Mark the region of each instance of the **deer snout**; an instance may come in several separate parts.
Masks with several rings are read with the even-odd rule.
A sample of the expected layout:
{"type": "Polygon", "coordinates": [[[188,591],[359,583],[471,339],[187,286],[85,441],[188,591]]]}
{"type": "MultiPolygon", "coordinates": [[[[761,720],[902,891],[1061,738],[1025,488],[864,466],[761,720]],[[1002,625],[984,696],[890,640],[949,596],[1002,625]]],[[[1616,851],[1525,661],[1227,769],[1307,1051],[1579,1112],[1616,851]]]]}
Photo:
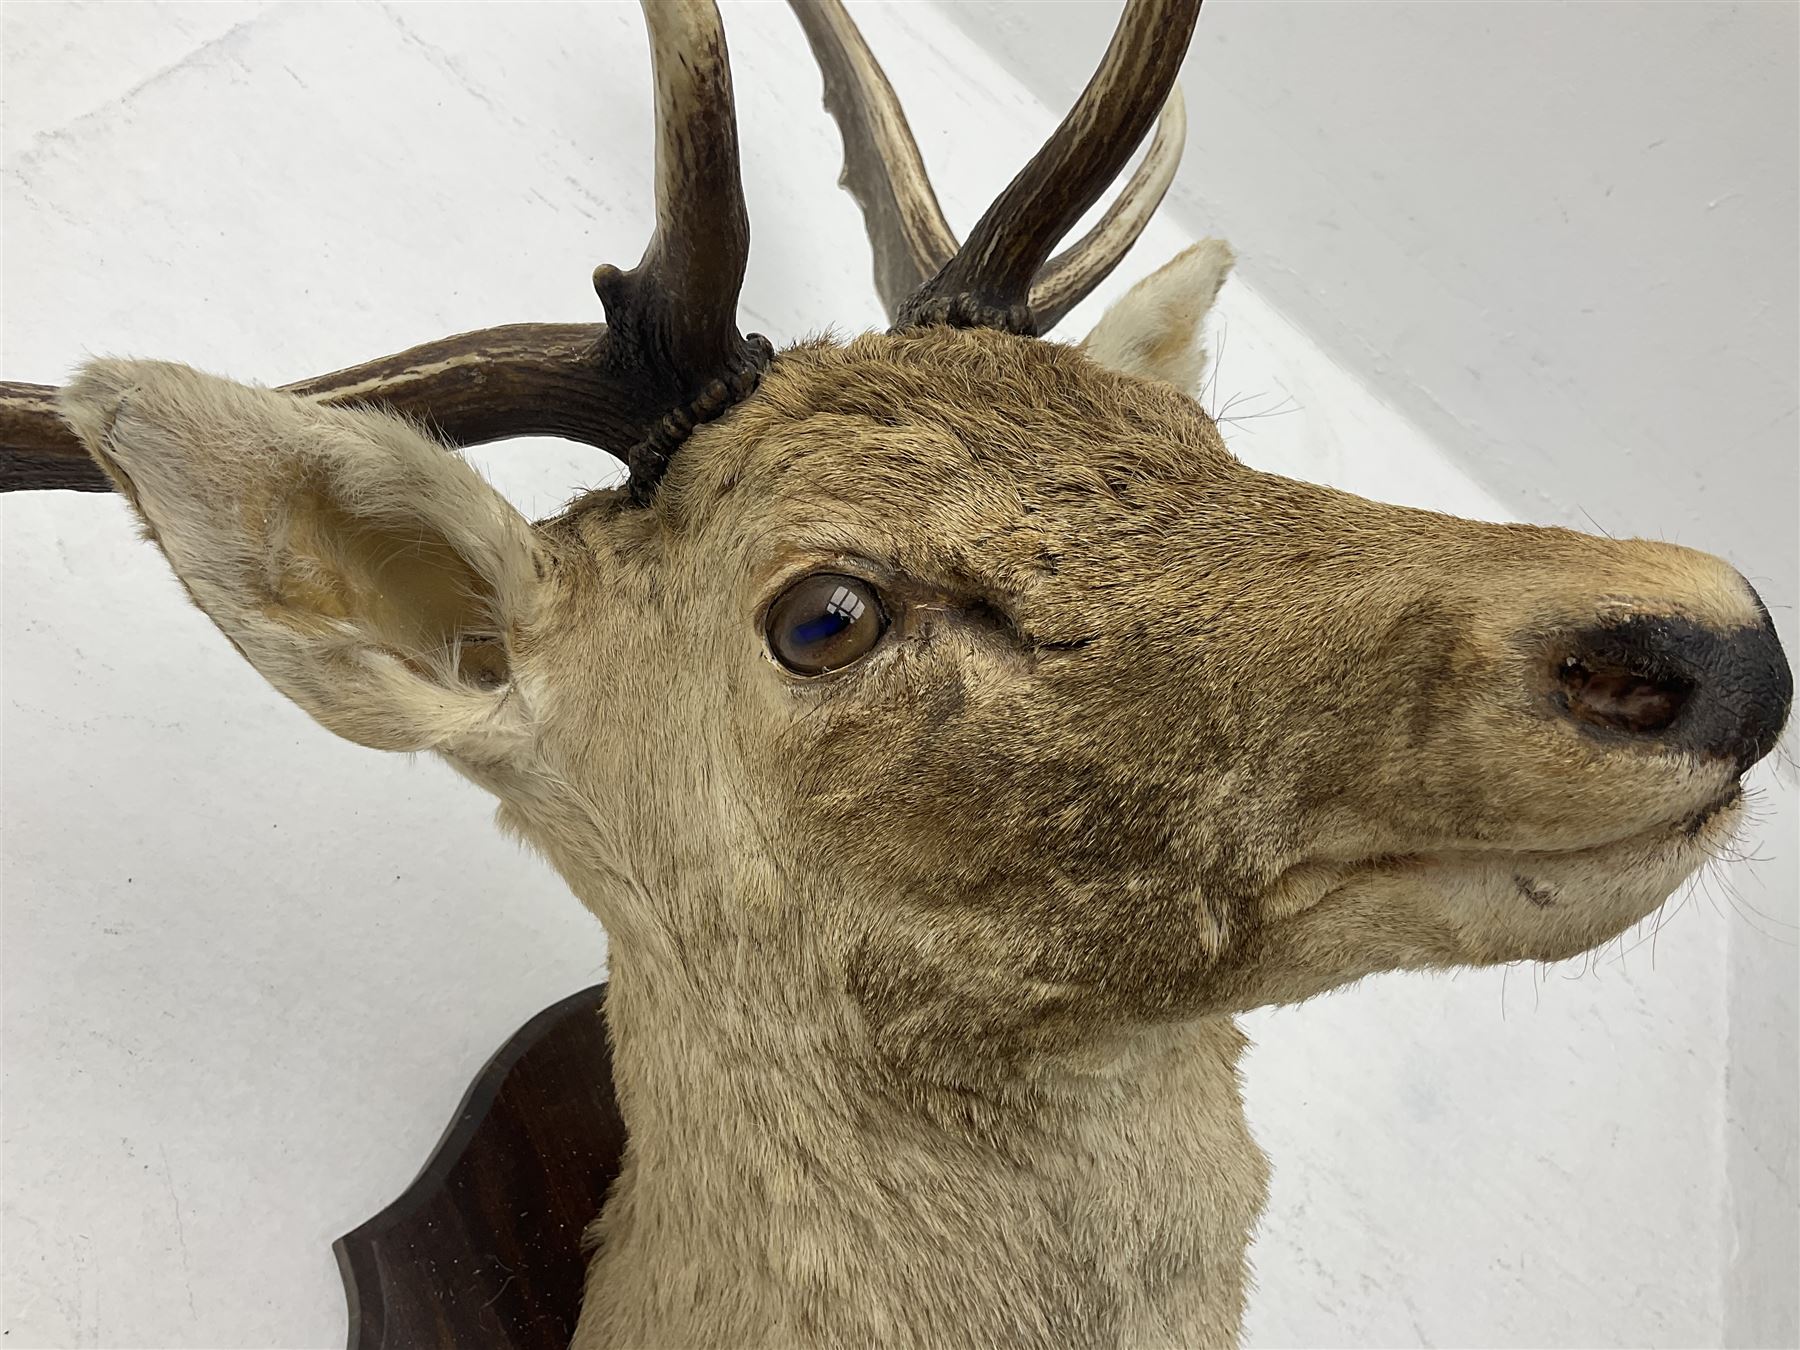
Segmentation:
{"type": "Polygon", "coordinates": [[[1739,775],[1771,751],[1784,725],[1792,701],[1793,675],[1767,611],[1758,597],[1756,622],[1724,630],[1676,616],[1635,615],[1586,629],[1554,645],[1552,657],[1551,700],[1567,718],[1599,734],[1625,737],[1731,764],[1739,775]]]}

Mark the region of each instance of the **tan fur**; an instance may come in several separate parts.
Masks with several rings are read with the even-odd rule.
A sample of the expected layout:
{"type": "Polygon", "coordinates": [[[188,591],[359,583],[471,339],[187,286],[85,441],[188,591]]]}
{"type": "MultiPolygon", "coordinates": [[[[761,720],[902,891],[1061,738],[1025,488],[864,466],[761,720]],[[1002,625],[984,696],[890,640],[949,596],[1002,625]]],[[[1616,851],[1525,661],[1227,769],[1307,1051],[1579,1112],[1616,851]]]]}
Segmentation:
{"type": "Polygon", "coordinates": [[[373,746],[438,748],[500,796],[502,820],[545,852],[609,931],[617,1091],[632,1134],[625,1170],[601,1219],[578,1346],[1203,1346],[1235,1341],[1266,1168],[1240,1110],[1234,1011],[1306,997],[1377,971],[1566,956],[1607,939],[1655,908],[1734,824],[1727,810],[1690,839],[1681,824],[1730,786],[1728,768],[1587,735],[1547,711],[1540,686],[1554,637],[1609,615],[1680,612],[1726,627],[1755,622],[1754,597],[1722,562],[1677,548],[1405,510],[1245,469],[1184,393],[1216,273],[1189,260],[1204,299],[1137,297],[1095,352],[1136,351],[1120,375],[1072,347],[951,328],[806,345],[780,355],[754,398],[692,436],[648,509],[599,492],[531,531],[457,460],[386,417],[321,409],[168,366],[101,363],[68,394],[69,417],[129,494],[196,599],[269,678],[329,726],[373,746]],[[800,681],[769,658],[759,616],[787,583],[815,568],[855,571],[880,587],[894,627],[869,659],[834,676],[800,681]]]}

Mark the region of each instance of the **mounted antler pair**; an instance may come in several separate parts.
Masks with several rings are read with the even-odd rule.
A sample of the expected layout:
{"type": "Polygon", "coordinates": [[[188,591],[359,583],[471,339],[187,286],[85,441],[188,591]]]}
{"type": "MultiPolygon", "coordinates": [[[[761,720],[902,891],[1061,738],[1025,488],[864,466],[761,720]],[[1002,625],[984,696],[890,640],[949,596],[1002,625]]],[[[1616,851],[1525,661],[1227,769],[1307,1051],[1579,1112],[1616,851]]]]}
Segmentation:
{"type": "MultiPolygon", "coordinates": [[[[723,25],[713,0],[645,0],[656,97],[656,230],[636,268],[598,267],[593,282],[606,311],[606,325],[518,324],[466,333],[282,388],[332,403],[380,405],[425,423],[454,446],[546,433],[596,446],[628,462],[634,499],[649,500],[672,453],[694,426],[717,416],[752,391],[774,352],[767,338],[739,333],[735,310],[750,251],[731,77],[723,25]]],[[[840,0],[790,0],[824,72],[826,101],[844,136],[846,185],[862,207],[875,255],[877,288],[897,328],[944,322],[1031,334],[1048,331],[1113,269],[1148,223],[1174,176],[1186,132],[1176,81],[1202,0],[1132,0],[1097,72],[1056,132],[987,211],[961,246],[944,218],[893,90],[840,0]],[[1081,240],[1052,259],[1051,251],[1121,170],[1162,109],[1151,149],[1115,203],[1081,240]]],[[[0,489],[108,490],[111,485],[61,421],[51,386],[0,383],[0,489]]]]}

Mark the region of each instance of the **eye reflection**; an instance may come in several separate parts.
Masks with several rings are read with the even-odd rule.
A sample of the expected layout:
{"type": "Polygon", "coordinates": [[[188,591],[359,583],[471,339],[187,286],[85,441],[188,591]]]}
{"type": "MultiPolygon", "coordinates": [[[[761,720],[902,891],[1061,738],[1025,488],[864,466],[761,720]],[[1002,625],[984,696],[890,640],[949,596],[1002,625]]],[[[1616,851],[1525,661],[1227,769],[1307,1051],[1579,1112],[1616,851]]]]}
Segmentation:
{"type": "Polygon", "coordinates": [[[856,577],[822,572],[800,580],[781,595],[769,611],[765,636],[774,655],[787,668],[802,675],[817,675],[848,666],[871,651],[886,629],[887,621],[874,587],[856,577]]]}

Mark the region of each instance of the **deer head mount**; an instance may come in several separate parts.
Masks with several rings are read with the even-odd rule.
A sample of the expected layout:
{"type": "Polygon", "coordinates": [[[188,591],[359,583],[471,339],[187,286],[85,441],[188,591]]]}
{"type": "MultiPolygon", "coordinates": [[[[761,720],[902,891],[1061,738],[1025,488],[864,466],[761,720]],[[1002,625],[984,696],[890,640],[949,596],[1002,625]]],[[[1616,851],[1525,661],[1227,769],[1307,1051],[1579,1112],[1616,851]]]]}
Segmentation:
{"type": "Polygon", "coordinates": [[[782,350],[739,334],[733,313],[747,251],[723,33],[710,2],[647,3],[658,102],[658,230],[637,269],[596,274],[611,325],[491,329],[273,393],[157,363],[96,361],[66,391],[8,390],[6,430],[26,480],[84,447],[126,495],[196,601],[270,681],[333,731],[374,748],[437,751],[500,799],[500,819],[547,855],[609,929],[615,1073],[633,1150],[604,1218],[580,1344],[1213,1344],[1234,1336],[1264,1170],[1237,1103],[1235,1011],[1304,998],[1377,971],[1559,958],[1597,945],[1649,913],[1737,828],[1742,774],[1770,749],[1788,712],[1792,677],[1755,592],[1724,562],[1683,548],[1403,510],[1245,468],[1192,397],[1204,319],[1231,261],[1222,244],[1200,244],[1127,294],[1080,347],[1034,338],[1112,268],[1166,188],[1182,135],[1174,79],[1198,3],[1135,0],[1078,107],[960,246],[941,217],[891,91],[838,4],[797,3],[846,139],[846,180],[865,210],[893,331],[782,350]],[[632,480],[532,525],[419,425],[458,443],[547,430],[626,456],[632,480]],[[1115,207],[1064,254],[1050,255],[1163,109],[1161,131],[1115,207]]]}

